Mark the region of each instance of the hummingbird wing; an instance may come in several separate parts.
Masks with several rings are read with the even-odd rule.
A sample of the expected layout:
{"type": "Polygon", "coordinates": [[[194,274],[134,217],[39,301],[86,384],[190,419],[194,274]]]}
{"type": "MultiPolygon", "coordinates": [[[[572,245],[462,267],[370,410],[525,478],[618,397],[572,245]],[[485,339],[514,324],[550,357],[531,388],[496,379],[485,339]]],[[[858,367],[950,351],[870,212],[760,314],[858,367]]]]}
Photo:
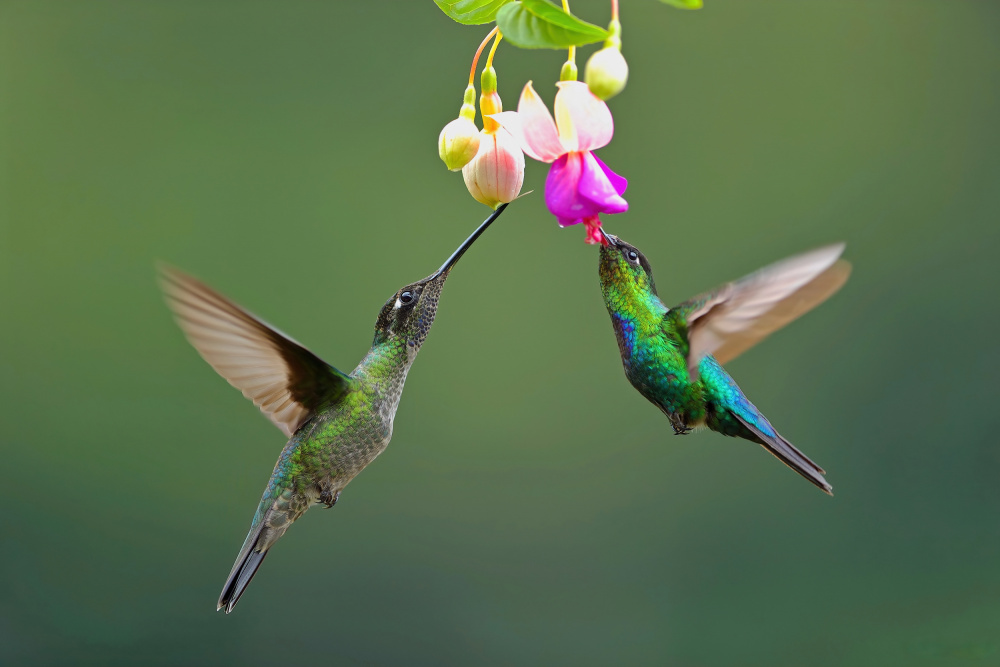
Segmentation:
{"type": "Polygon", "coordinates": [[[179,325],[198,352],[218,373],[247,397],[288,437],[321,405],[338,398],[350,389],[352,378],[328,364],[298,343],[199,281],[173,268],[160,266],[161,286],[179,325]]]}
{"type": "Polygon", "coordinates": [[[673,310],[686,320],[689,349],[687,357],[689,376],[697,379],[700,360],[710,353],[722,364],[733,359],[774,332],[826,300],[844,284],[850,274],[851,264],[838,259],[846,246],[842,242],[784,259],[747,276],[685,302],[673,310]]]}

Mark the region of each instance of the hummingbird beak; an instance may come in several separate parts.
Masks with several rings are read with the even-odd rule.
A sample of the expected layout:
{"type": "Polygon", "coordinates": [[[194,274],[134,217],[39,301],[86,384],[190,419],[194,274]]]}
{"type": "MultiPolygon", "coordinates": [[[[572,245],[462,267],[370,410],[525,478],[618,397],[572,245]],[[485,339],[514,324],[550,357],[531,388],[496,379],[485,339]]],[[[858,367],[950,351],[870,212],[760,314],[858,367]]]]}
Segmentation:
{"type": "Polygon", "coordinates": [[[500,215],[509,204],[505,203],[500,206],[469,236],[438,270],[428,279],[432,280],[440,277],[448,273],[451,269],[468,249],[478,238],[500,215]]]}
{"type": "Polygon", "coordinates": [[[598,228],[606,242],[611,246],[616,246],[617,244],[616,240],[611,236],[606,233],[602,227],[598,227],[598,228]]]}

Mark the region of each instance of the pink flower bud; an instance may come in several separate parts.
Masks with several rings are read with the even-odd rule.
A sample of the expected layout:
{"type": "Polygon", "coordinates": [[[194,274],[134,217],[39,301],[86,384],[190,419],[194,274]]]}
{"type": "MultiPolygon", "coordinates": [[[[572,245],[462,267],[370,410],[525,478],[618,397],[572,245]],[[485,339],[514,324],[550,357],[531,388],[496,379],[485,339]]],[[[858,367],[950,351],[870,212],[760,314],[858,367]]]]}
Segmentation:
{"type": "Polygon", "coordinates": [[[501,128],[491,132],[485,130],[480,133],[480,141],[478,153],[463,169],[463,176],[468,190],[476,200],[494,209],[502,203],[513,201],[519,193],[523,183],[525,164],[524,155],[517,141],[507,130],[501,128]]]}

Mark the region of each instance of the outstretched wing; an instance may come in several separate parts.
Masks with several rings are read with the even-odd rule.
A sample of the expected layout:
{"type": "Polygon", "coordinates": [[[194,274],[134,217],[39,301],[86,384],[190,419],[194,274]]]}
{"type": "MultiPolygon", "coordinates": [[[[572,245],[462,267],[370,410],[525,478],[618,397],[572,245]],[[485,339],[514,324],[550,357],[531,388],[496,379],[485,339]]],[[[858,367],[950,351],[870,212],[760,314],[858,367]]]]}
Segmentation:
{"type": "Polygon", "coordinates": [[[217,372],[249,399],[289,438],[319,405],[336,399],[348,391],[352,381],[350,377],[325,362],[301,345],[265,323],[201,282],[175,269],[160,266],[161,286],[179,325],[198,352],[217,372]]]}
{"type": "Polygon", "coordinates": [[[683,303],[673,310],[686,320],[689,349],[687,360],[690,378],[697,378],[700,360],[710,353],[722,364],[733,359],[775,331],[781,328],[827,299],[845,283],[851,271],[850,263],[838,259],[846,246],[840,242],[782,260],[745,277],[683,303]]]}

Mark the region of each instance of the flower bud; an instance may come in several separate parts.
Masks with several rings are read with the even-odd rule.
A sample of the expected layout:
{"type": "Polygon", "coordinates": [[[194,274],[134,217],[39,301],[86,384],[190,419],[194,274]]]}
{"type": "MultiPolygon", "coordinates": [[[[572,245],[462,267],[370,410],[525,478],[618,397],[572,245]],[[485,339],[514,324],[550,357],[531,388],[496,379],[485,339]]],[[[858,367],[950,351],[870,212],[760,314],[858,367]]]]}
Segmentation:
{"type": "Polygon", "coordinates": [[[524,155],[516,139],[508,131],[501,128],[492,132],[484,130],[480,133],[479,151],[475,156],[463,169],[463,176],[468,190],[476,200],[494,209],[502,203],[513,201],[520,192],[523,181],[525,165],[524,155]]]}
{"type": "Polygon", "coordinates": [[[614,19],[609,26],[610,37],[605,43],[604,48],[592,54],[586,65],[584,79],[592,93],[603,100],[610,99],[622,91],[626,84],[628,76],[628,65],[621,53],[620,23],[614,19]]]}
{"type": "Polygon", "coordinates": [[[496,132],[501,126],[489,116],[502,112],[502,103],[500,97],[496,91],[488,93],[483,93],[480,98],[480,109],[483,119],[484,130],[488,132],[496,132]]]}
{"type": "Polygon", "coordinates": [[[454,171],[460,170],[474,158],[478,151],[480,144],[480,132],[474,123],[465,116],[460,116],[443,127],[439,137],[439,154],[449,170],[454,171]]]}
{"type": "Polygon", "coordinates": [[[576,63],[572,60],[567,60],[563,65],[560,72],[560,81],[578,81],[578,69],[576,63]]]}
{"type": "Polygon", "coordinates": [[[481,78],[482,93],[480,97],[480,112],[483,118],[484,130],[488,132],[494,132],[499,129],[500,125],[489,116],[502,112],[502,102],[497,90],[497,79],[495,69],[491,66],[484,69],[481,78]]]}
{"type": "Polygon", "coordinates": [[[628,76],[628,66],[619,49],[612,46],[608,46],[592,54],[586,65],[584,79],[593,94],[604,100],[610,99],[622,91],[626,84],[628,76]]]}
{"type": "Polygon", "coordinates": [[[450,171],[457,171],[467,164],[477,153],[480,141],[479,131],[474,122],[475,116],[475,87],[469,84],[464,95],[464,102],[460,110],[459,117],[447,124],[442,130],[439,136],[439,155],[450,171]]]}

